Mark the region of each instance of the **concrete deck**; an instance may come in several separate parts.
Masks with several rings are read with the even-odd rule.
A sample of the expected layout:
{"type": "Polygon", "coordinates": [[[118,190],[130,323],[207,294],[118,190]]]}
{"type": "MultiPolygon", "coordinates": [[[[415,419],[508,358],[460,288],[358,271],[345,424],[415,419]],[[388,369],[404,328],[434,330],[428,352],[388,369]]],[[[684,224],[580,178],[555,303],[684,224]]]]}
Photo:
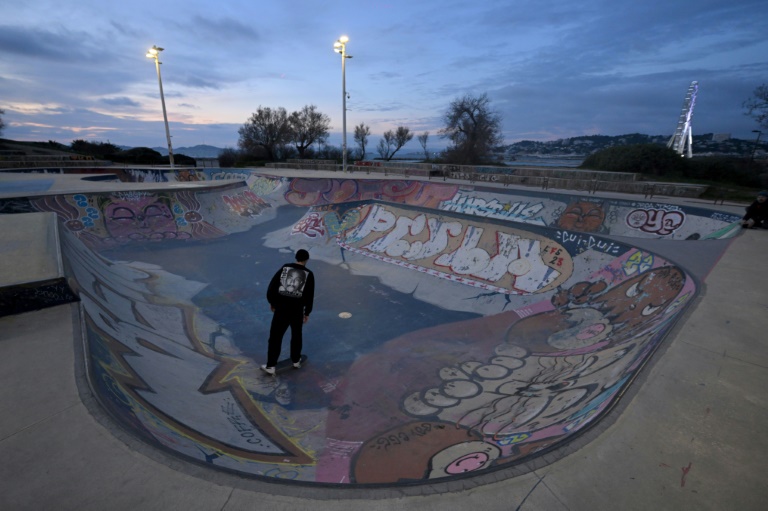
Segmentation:
{"type": "Polygon", "coordinates": [[[763,395],[768,378],[768,344],[764,343],[768,319],[768,275],[759,268],[768,247],[768,232],[750,230],[737,237],[706,279],[704,295],[672,333],[609,417],[552,456],[553,462],[518,476],[519,470],[501,470],[477,479],[414,488],[329,490],[263,483],[198,467],[152,449],[123,432],[100,409],[88,389],[77,321],[76,304],[0,318],[0,401],[3,413],[0,422],[0,506],[4,509],[143,509],[228,510],[251,509],[291,510],[424,509],[456,510],[470,508],[494,510],[689,509],[763,509],[768,493],[762,468],[768,450],[768,399],[763,395]]]}

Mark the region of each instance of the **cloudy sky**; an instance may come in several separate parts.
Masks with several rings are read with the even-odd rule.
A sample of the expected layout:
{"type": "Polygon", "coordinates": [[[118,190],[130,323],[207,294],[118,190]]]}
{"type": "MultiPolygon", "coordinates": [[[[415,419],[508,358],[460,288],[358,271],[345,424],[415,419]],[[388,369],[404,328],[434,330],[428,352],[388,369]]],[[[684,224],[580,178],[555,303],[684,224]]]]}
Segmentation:
{"type": "MultiPolygon", "coordinates": [[[[259,106],[284,107],[290,112],[312,103],[332,118],[331,144],[340,145],[342,125],[341,58],[331,48],[339,35],[349,36],[347,70],[347,134],[361,121],[371,126],[373,147],[382,132],[403,124],[416,133],[431,132],[431,145],[445,145],[436,135],[450,101],[462,95],[487,93],[502,118],[505,141],[548,140],[584,135],[640,133],[664,135],[674,132],[688,86],[695,80],[700,83],[693,119],[693,134],[728,133],[752,140],[757,124],[744,114],[742,104],[761,83],[768,83],[768,13],[764,0],[590,0],[574,1],[494,0],[365,0],[327,2],[320,0],[212,0],[54,1],[28,0],[0,3],[0,109],[6,110],[4,138],[62,142],[83,139],[132,146],[166,146],[156,70],[145,51],[153,45],[163,47],[161,73],[174,147],[208,144],[220,147],[237,147],[237,130],[259,106]]],[[[405,150],[420,148],[415,138],[405,150]]]]}

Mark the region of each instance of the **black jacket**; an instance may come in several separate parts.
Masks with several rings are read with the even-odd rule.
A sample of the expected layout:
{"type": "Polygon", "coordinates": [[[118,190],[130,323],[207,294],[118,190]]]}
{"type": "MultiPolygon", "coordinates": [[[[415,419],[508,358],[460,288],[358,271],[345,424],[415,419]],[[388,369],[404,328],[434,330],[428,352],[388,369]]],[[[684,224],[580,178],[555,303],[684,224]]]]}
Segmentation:
{"type": "Polygon", "coordinates": [[[297,263],[289,263],[284,265],[275,274],[270,282],[267,292],[267,299],[271,306],[277,310],[296,311],[302,311],[304,316],[309,316],[313,308],[315,282],[313,272],[304,266],[297,263]]]}
{"type": "Polygon", "coordinates": [[[743,218],[744,220],[753,219],[757,222],[765,222],[768,218],[768,201],[760,203],[756,199],[751,205],[746,208],[746,213],[743,218]]]}

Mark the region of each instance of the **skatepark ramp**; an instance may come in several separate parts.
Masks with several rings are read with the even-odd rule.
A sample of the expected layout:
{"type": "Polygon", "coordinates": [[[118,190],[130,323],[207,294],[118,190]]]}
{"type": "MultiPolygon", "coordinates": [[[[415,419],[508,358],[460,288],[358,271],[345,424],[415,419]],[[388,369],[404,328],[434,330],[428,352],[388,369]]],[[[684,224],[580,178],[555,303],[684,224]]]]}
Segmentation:
{"type": "Polygon", "coordinates": [[[66,274],[80,299],[90,383],[101,403],[116,421],[143,441],[195,463],[268,481],[333,487],[410,485],[459,479],[525,463],[566,443],[598,422],[618,402],[699,293],[698,279],[677,260],[648,249],[655,240],[705,244],[735,235],[738,217],[720,212],[659,203],[406,180],[290,178],[251,173],[246,180],[215,188],[131,190],[14,199],[14,212],[47,211],[58,215],[66,274]],[[314,310],[304,332],[307,365],[272,378],[261,372],[271,316],[265,296],[270,277],[298,248],[308,249],[318,285],[314,310]]]}

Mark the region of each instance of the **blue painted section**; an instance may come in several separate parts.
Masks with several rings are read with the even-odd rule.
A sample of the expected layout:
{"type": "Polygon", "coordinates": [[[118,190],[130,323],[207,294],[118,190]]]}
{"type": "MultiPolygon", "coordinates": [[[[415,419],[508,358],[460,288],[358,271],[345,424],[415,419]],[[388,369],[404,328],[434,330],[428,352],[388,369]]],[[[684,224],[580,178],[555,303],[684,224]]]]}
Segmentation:
{"type": "Polygon", "coordinates": [[[50,189],[54,182],[53,180],[45,179],[40,180],[0,181],[0,193],[5,194],[13,194],[17,193],[21,194],[25,193],[46,191],[50,189]]]}

